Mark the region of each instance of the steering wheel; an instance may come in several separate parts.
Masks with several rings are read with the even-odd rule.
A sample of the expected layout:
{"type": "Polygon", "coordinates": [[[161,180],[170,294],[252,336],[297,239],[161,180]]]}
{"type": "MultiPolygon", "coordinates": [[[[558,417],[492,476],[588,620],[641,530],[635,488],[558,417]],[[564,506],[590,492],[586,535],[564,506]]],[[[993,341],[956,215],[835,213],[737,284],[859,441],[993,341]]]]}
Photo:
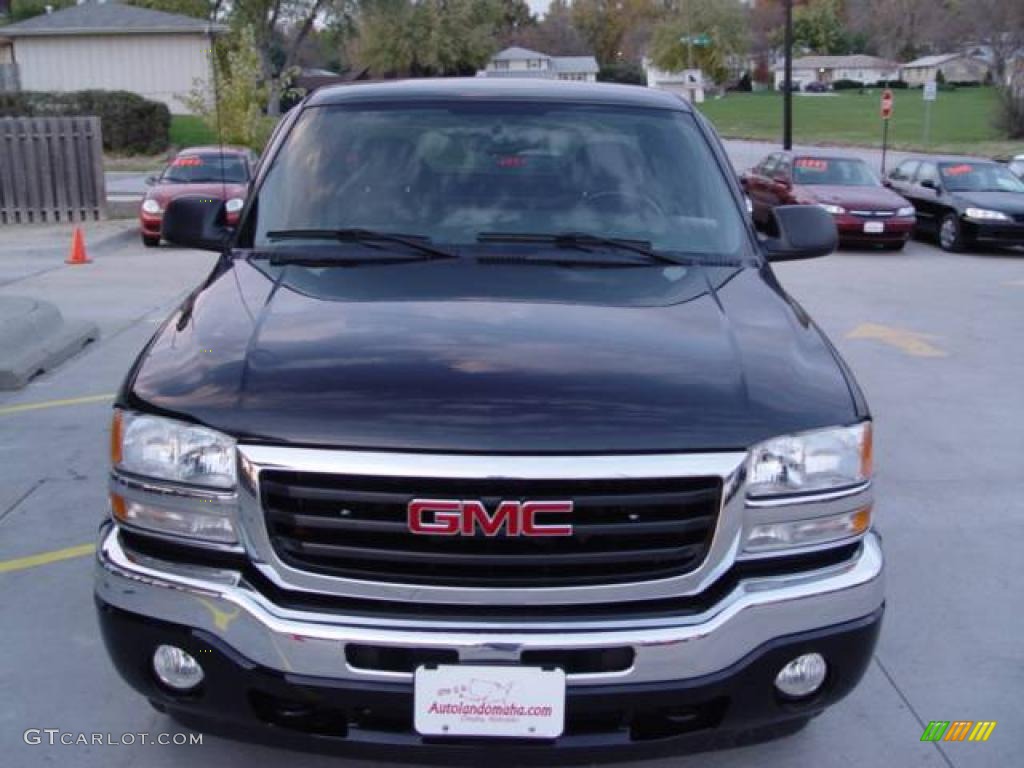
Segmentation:
{"type": "Polygon", "coordinates": [[[585,194],[585,199],[591,202],[603,199],[616,198],[627,200],[632,200],[641,202],[644,206],[653,211],[660,217],[664,217],[666,214],[659,202],[648,194],[638,191],[608,190],[604,190],[585,194]]]}

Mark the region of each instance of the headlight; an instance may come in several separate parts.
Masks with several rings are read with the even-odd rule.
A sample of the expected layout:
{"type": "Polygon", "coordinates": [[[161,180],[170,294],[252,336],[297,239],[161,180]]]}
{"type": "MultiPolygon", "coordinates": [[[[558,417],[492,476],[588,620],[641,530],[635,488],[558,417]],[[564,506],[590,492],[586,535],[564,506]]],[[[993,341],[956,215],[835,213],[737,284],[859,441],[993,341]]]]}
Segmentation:
{"type": "Polygon", "coordinates": [[[151,214],[158,214],[162,212],[162,210],[158,202],[154,199],[147,198],[149,199],[144,200],[141,207],[144,212],[151,214]]]}
{"type": "Polygon", "coordinates": [[[897,217],[914,217],[916,214],[916,209],[912,206],[908,206],[899,208],[896,213],[897,217]]]}
{"type": "Polygon", "coordinates": [[[834,215],[838,215],[845,214],[846,210],[841,206],[831,204],[821,203],[818,205],[830,214],[834,215]]]}
{"type": "Polygon", "coordinates": [[[992,210],[972,207],[968,207],[965,212],[966,217],[973,219],[982,220],[1008,221],[1010,217],[1001,212],[992,210]]]}
{"type": "Polygon", "coordinates": [[[232,198],[227,201],[225,207],[227,213],[237,213],[241,211],[244,206],[244,200],[241,198],[232,198]]]}
{"type": "Polygon", "coordinates": [[[116,410],[112,432],[112,461],[116,468],[137,475],[187,484],[221,489],[234,488],[236,481],[235,441],[230,437],[209,429],[155,416],[116,410]]]}
{"type": "Polygon", "coordinates": [[[768,440],[754,447],[750,452],[748,463],[748,497],[756,498],[824,491],[855,485],[869,479],[872,471],[872,431],[870,422],[864,422],[855,426],[826,429],[768,440]]]}

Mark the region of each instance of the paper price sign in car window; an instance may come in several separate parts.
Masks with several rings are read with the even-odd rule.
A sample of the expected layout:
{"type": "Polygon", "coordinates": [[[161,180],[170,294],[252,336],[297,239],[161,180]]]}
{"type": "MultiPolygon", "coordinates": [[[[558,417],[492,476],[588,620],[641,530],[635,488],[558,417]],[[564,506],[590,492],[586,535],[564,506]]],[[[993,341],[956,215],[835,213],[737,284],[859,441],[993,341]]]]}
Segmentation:
{"type": "Polygon", "coordinates": [[[827,160],[812,158],[799,158],[795,163],[796,167],[803,170],[818,172],[825,172],[828,170],[829,164],[827,160]]]}
{"type": "Polygon", "coordinates": [[[968,175],[974,171],[974,167],[969,164],[960,164],[956,165],[942,167],[941,171],[944,176],[957,176],[968,175]]]}

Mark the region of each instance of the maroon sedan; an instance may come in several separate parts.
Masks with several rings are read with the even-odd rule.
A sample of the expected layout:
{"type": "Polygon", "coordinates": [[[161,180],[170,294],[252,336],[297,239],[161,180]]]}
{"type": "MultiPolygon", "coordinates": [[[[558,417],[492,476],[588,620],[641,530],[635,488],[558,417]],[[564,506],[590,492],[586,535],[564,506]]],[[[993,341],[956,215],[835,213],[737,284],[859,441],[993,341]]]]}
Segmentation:
{"type": "Polygon", "coordinates": [[[243,206],[249,182],[252,177],[257,157],[253,151],[243,147],[211,147],[186,148],[176,156],[160,175],[148,178],[147,183],[150,187],[142,201],[139,212],[142,241],[146,246],[155,247],[160,243],[163,211],[171,200],[184,195],[200,195],[226,201],[227,221],[229,225],[236,222],[243,206]]]}
{"type": "Polygon", "coordinates": [[[876,244],[892,250],[901,250],[914,231],[916,210],[905,198],[886,188],[866,164],[857,158],[805,153],[776,152],[768,156],[759,164],[741,176],[741,182],[751,202],[753,218],[758,225],[771,228],[772,224],[772,210],[775,206],[794,204],[817,204],[834,216],[841,242],[845,243],[876,244]]]}

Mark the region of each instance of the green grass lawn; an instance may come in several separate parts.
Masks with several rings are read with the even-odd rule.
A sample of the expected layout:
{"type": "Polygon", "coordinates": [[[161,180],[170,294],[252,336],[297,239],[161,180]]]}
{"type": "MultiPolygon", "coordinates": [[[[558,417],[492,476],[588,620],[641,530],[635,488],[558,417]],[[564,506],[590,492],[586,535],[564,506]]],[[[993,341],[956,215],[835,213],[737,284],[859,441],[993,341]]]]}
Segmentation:
{"type": "MultiPolygon", "coordinates": [[[[920,89],[894,90],[894,109],[889,130],[890,147],[898,149],[977,154],[997,156],[1024,151],[1024,143],[1007,141],[994,125],[997,96],[993,88],[962,88],[955,91],[940,92],[932,106],[930,142],[924,143],[925,106],[920,89]]],[[[862,94],[856,91],[846,91],[829,94],[794,94],[794,139],[795,143],[881,146],[882,125],[879,115],[880,89],[868,89],[862,94]]],[[[778,141],[782,131],[782,94],[775,92],[731,93],[720,99],[710,99],[700,107],[724,137],[778,141]]]]}
{"type": "Polygon", "coordinates": [[[193,115],[173,115],[171,119],[170,132],[170,140],[172,145],[179,148],[216,143],[216,133],[205,124],[200,117],[193,115]]]}

